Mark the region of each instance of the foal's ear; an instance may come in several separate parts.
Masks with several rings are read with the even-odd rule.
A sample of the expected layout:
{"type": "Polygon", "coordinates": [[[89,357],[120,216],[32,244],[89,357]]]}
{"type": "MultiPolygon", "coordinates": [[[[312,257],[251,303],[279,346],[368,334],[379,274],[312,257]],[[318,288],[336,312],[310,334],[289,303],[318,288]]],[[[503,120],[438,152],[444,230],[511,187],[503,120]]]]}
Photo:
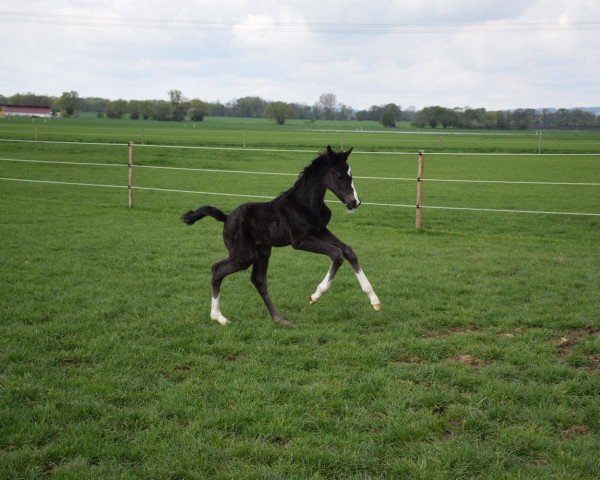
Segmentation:
{"type": "Polygon", "coordinates": [[[333,150],[330,145],[327,145],[326,150],[326,155],[329,162],[331,164],[335,163],[336,159],[337,161],[337,156],[335,152],[333,150]]]}
{"type": "Polygon", "coordinates": [[[345,157],[346,159],[347,160],[353,150],[353,147],[351,147],[348,151],[344,152],[345,157]]]}
{"type": "Polygon", "coordinates": [[[327,145],[326,150],[327,157],[331,159],[331,158],[335,156],[335,154],[330,145],[327,145]]]}

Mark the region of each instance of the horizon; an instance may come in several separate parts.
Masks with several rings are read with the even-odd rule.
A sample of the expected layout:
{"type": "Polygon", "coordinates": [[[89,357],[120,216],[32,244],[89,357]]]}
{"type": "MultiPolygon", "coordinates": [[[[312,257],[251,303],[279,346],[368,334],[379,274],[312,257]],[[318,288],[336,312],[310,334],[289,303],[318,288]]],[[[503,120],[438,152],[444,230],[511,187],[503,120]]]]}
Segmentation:
{"type": "MultiPolygon", "coordinates": [[[[421,108],[416,108],[415,112],[427,107],[438,106],[448,109],[462,111],[468,108],[473,109],[483,108],[487,111],[503,111],[526,110],[531,109],[540,112],[545,110],[554,111],[562,109],[590,111],[600,116],[600,106],[582,106],[566,107],[562,106],[552,107],[528,107],[506,108],[491,109],[478,105],[473,105],[461,107],[456,106],[452,107],[443,105],[426,105],[421,108]]],[[[312,107],[318,102],[318,100],[310,104],[293,101],[267,99],[254,95],[247,95],[230,99],[225,102],[218,100],[213,101],[195,97],[188,97],[182,92],[184,102],[197,99],[210,104],[219,104],[224,105],[242,98],[257,97],[268,103],[278,101],[282,101],[286,103],[312,107]]],[[[84,96],[80,95],[79,99],[99,99],[111,101],[123,100],[128,101],[153,101],[168,100],[168,95],[163,98],[114,98],[102,97],[95,95],[88,95],[84,96]]],[[[0,91],[0,95],[7,99],[17,95],[32,95],[40,97],[47,97],[57,99],[66,91],[61,92],[61,94],[55,95],[45,93],[39,94],[32,92],[18,92],[11,95],[6,95],[0,91]]],[[[378,105],[372,105],[363,109],[359,109],[351,107],[353,112],[366,111],[373,107],[383,107],[394,102],[385,102],[378,105]]],[[[406,111],[413,106],[404,107],[404,105],[396,105],[403,111],[406,111]]],[[[0,103],[0,105],[9,105],[34,106],[26,104],[22,104],[0,103]]],[[[340,102],[336,106],[337,111],[344,102],[340,102]]],[[[43,105],[51,107],[53,105],[43,105]]]]}

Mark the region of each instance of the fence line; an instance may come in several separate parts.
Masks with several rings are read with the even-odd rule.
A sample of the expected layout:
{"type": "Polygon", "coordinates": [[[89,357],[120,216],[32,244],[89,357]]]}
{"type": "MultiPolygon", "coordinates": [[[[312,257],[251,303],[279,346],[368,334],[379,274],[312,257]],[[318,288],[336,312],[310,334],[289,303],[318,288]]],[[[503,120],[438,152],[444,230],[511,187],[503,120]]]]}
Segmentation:
{"type": "MultiPolygon", "coordinates": [[[[205,146],[181,145],[153,144],[140,144],[136,143],[135,148],[161,148],[229,151],[263,152],[282,153],[303,153],[316,154],[315,150],[301,149],[268,148],[248,147],[227,147],[205,146]]],[[[547,156],[600,156],[600,152],[592,153],[576,153],[572,152],[562,153],[533,153],[511,152],[428,152],[428,156],[432,155],[445,156],[530,156],[534,157],[547,156]]],[[[107,146],[128,146],[130,143],[90,142],[56,141],[42,140],[11,139],[0,139],[0,142],[33,143],[44,144],[61,144],[84,145],[107,146]]],[[[387,151],[364,151],[354,150],[352,154],[369,155],[389,155],[394,156],[407,155],[414,156],[415,152],[387,151]]]]}
{"type": "MultiPolygon", "coordinates": [[[[423,178],[423,182],[442,182],[465,183],[502,184],[508,184],[573,186],[600,186],[600,183],[588,182],[561,182],[539,181],[513,181],[491,180],[448,179],[437,179],[423,178]]],[[[159,166],[135,164],[135,168],[143,168],[182,171],[190,171],[241,174],[276,176],[289,176],[296,177],[299,175],[294,173],[235,170],[203,168],[159,166]]],[[[123,164],[85,162],[57,161],[25,159],[0,158],[0,161],[26,163],[57,164],[64,165],[122,167],[126,167],[129,165],[123,164]]],[[[415,181],[415,178],[401,177],[352,176],[356,179],[396,181],[415,181]]]]}
{"type": "MultiPolygon", "coordinates": [[[[421,205],[420,208],[429,209],[466,211],[497,212],[527,214],[561,215],[564,216],[581,216],[600,217],[600,213],[576,212],[540,211],[532,210],[492,209],[480,208],[441,206],[421,205]]],[[[142,187],[136,186],[135,189],[140,190],[166,192],[195,194],[246,198],[270,200],[276,197],[245,194],[237,194],[218,192],[211,192],[187,190],[171,189],[152,187],[142,187]]],[[[88,183],[42,180],[0,177],[0,181],[9,181],[46,184],[97,187],[128,189],[128,185],[94,184],[88,183]]],[[[415,205],[385,203],[363,202],[362,205],[375,206],[381,206],[401,208],[415,208],[415,205]]]]}

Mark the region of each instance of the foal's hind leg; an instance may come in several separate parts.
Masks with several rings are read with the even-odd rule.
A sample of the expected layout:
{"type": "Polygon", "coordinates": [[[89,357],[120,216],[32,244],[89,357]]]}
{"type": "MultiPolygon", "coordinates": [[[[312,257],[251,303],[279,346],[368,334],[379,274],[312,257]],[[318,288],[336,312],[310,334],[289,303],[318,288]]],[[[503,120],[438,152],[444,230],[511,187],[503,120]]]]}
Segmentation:
{"type": "Polygon", "coordinates": [[[223,279],[228,275],[248,268],[252,264],[254,259],[248,260],[243,260],[227,258],[213,265],[212,270],[212,286],[211,319],[218,321],[220,324],[224,325],[228,323],[228,320],[222,314],[220,310],[220,287],[223,279]]]}
{"type": "Polygon", "coordinates": [[[292,323],[286,320],[280,315],[272,301],[268,292],[267,285],[267,272],[271,251],[271,247],[270,246],[258,246],[258,260],[253,265],[251,280],[259,293],[270,313],[274,322],[279,324],[288,325],[293,325],[292,323]]]}
{"type": "MultiPolygon", "coordinates": [[[[372,306],[376,310],[380,310],[381,306],[380,302],[371,284],[359,264],[357,256],[351,247],[340,240],[326,228],[318,237],[330,244],[335,246],[341,250],[345,259],[349,261],[360,284],[361,288],[368,296],[372,306]]],[[[321,284],[317,287],[317,291],[311,297],[311,304],[316,302],[320,297],[329,287],[332,276],[330,275],[331,269],[321,284]]]]}

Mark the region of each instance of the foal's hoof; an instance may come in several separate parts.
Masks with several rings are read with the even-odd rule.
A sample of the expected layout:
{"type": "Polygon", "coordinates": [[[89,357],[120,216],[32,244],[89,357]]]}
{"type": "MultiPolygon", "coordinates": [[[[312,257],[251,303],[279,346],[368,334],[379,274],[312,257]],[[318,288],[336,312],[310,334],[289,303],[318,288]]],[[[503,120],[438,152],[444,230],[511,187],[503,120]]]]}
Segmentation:
{"type": "Polygon", "coordinates": [[[318,300],[313,300],[312,296],[310,297],[309,298],[309,305],[312,305],[316,303],[317,301],[318,300]]]}
{"type": "Polygon", "coordinates": [[[381,308],[381,304],[373,304],[372,306],[374,310],[379,311],[381,308]]]}
{"type": "Polygon", "coordinates": [[[229,323],[228,319],[221,314],[220,313],[218,314],[211,314],[211,319],[217,321],[219,324],[224,325],[225,325],[229,323]]]}

